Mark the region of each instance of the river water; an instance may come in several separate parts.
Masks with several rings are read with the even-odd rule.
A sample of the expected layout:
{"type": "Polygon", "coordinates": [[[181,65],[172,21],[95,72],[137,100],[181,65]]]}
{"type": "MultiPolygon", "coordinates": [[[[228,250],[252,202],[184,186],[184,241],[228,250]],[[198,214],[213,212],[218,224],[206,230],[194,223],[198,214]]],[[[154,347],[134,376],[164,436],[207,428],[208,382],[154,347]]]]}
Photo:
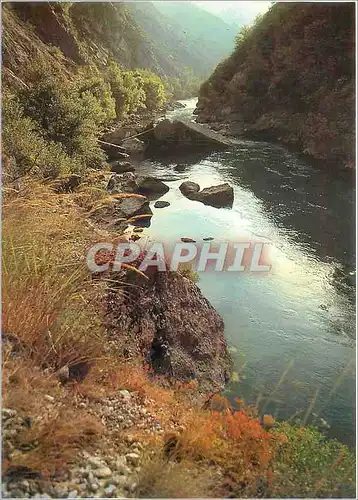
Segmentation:
{"type": "MultiPolygon", "coordinates": [[[[228,151],[212,153],[203,158],[187,157],[157,161],[146,161],[141,167],[142,172],[166,179],[170,190],[162,199],[171,202],[166,209],[152,209],[154,213],[151,226],[145,233],[152,240],[179,240],[184,236],[198,240],[211,236],[216,240],[270,241],[272,270],[265,275],[249,273],[201,273],[198,285],[224,319],[226,335],[234,361],[236,375],[226,391],[229,398],[239,397],[251,404],[257,404],[261,413],[270,413],[281,419],[298,419],[313,423],[329,434],[353,446],[355,439],[355,287],[354,210],[355,196],[352,180],[317,168],[283,147],[266,143],[240,140],[228,151]],[[228,182],[234,187],[235,201],[232,209],[218,209],[184,198],[177,187],[185,180],[195,181],[202,187],[228,182]],[[176,173],[172,169],[179,162],[187,165],[186,172],[176,173]]],[[[196,99],[184,101],[186,108],[167,113],[169,117],[184,117],[192,120],[196,99]]]]}

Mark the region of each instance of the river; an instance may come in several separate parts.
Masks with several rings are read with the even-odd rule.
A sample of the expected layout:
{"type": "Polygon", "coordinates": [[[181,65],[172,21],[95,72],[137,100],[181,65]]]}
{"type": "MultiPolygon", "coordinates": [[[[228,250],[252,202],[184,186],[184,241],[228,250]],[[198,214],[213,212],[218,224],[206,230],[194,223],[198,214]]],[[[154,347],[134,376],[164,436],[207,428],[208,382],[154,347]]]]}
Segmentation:
{"type": "MultiPolygon", "coordinates": [[[[344,442],[353,445],[355,441],[355,259],[354,214],[355,195],[351,179],[316,168],[308,161],[282,147],[268,143],[239,140],[229,151],[213,153],[204,158],[181,157],[174,161],[145,161],[141,168],[142,172],[168,179],[175,175],[174,180],[167,182],[171,189],[162,199],[171,202],[166,209],[152,209],[154,213],[151,226],[145,233],[151,239],[179,240],[184,236],[198,240],[211,236],[217,241],[230,239],[240,241],[244,234],[253,240],[264,239],[271,243],[272,270],[266,276],[249,273],[201,273],[198,285],[224,319],[226,335],[234,361],[236,375],[225,392],[232,401],[236,396],[251,404],[257,404],[261,413],[270,413],[280,419],[298,419],[313,423],[344,442]],[[235,201],[232,209],[218,209],[184,198],[177,187],[185,180],[195,181],[202,187],[228,182],[234,187],[235,201]],[[172,168],[179,162],[187,165],[186,172],[176,173],[172,168]]],[[[170,118],[178,116],[193,119],[196,98],[183,102],[187,107],[167,113],[170,118]]]]}

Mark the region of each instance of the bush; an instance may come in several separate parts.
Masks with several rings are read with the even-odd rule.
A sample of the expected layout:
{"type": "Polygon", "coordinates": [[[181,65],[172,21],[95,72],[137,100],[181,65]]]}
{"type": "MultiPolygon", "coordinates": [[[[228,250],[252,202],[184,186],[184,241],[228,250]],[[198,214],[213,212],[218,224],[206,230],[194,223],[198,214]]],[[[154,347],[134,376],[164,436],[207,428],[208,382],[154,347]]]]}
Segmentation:
{"type": "Polygon", "coordinates": [[[7,156],[9,160],[4,166],[5,180],[11,181],[28,173],[39,174],[43,177],[49,177],[54,178],[61,174],[66,174],[72,171],[76,170],[76,165],[65,152],[61,144],[56,143],[52,141],[46,141],[41,135],[40,130],[35,121],[30,118],[25,116],[23,109],[19,101],[15,96],[8,92],[4,92],[2,101],[3,105],[2,109],[3,113],[3,132],[2,136],[3,146],[3,151],[7,156]]]}
{"type": "Polygon", "coordinates": [[[71,81],[48,73],[48,68],[41,66],[32,69],[32,87],[21,88],[16,94],[4,91],[3,102],[3,144],[6,155],[14,160],[16,165],[10,176],[23,175],[30,172],[53,178],[63,174],[83,172],[87,167],[98,167],[104,162],[105,156],[98,143],[97,138],[102,132],[105,125],[115,118],[115,107],[109,86],[94,68],[84,68],[71,81]]]}

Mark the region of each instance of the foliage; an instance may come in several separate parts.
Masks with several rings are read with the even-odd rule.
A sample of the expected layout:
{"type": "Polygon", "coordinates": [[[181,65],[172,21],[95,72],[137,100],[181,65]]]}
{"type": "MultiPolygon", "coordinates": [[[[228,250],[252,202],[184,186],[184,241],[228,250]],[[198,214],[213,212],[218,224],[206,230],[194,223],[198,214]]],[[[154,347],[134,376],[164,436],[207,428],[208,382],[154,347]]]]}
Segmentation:
{"type": "Polygon", "coordinates": [[[354,91],[354,13],[353,4],[297,3],[275,3],[265,15],[257,18],[252,28],[243,27],[237,36],[235,49],[229,58],[219,64],[212,75],[200,90],[199,108],[209,120],[218,121],[227,119],[225,112],[228,108],[237,121],[244,126],[247,134],[264,134],[268,137],[280,139],[319,159],[327,159],[348,164],[353,163],[354,91]]]}
{"type": "Polygon", "coordinates": [[[303,427],[290,425],[282,422],[274,431],[286,437],[286,442],[282,446],[274,462],[275,473],[268,490],[270,497],[295,497],[302,496],[314,498],[319,497],[325,498],[336,497],[355,497],[355,457],[351,450],[336,440],[328,440],[316,429],[312,427],[303,427]]]}

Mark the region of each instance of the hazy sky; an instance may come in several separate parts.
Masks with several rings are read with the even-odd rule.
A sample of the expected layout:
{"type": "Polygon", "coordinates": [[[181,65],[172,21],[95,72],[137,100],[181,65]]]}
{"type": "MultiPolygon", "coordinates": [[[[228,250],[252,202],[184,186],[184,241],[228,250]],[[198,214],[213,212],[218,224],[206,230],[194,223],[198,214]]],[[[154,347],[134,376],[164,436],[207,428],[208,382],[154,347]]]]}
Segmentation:
{"type": "Polygon", "coordinates": [[[246,23],[252,22],[257,15],[257,14],[266,12],[272,3],[268,1],[195,1],[193,2],[209,11],[214,13],[218,13],[228,8],[237,10],[241,18],[243,18],[246,23]]]}

